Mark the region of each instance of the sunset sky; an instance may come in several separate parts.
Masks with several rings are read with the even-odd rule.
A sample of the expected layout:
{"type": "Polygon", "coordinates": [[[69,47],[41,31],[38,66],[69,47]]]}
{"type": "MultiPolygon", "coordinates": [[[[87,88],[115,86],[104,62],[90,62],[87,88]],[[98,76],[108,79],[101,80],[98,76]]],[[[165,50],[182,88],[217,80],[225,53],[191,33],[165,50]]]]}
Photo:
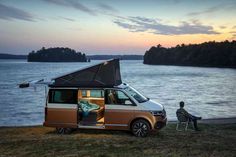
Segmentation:
{"type": "Polygon", "coordinates": [[[153,0],[61,0],[0,0],[0,53],[23,54],[27,54],[31,51],[40,49],[42,47],[68,47],[87,54],[143,54],[152,46],[159,44],[165,47],[175,46],[178,44],[200,43],[213,40],[217,41],[230,40],[236,39],[236,0],[153,0]]]}

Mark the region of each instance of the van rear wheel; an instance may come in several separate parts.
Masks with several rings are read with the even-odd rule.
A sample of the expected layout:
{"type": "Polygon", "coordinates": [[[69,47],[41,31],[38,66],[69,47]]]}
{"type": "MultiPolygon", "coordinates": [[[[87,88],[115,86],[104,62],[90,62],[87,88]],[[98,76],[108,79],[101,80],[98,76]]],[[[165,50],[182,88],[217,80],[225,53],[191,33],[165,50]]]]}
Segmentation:
{"type": "Polygon", "coordinates": [[[72,129],[70,128],[56,128],[57,135],[58,134],[70,134],[72,131],[72,129]]]}
{"type": "Polygon", "coordinates": [[[150,130],[150,126],[148,122],[145,120],[139,119],[141,120],[137,120],[132,123],[132,125],[131,130],[134,135],[138,137],[145,137],[149,134],[150,130]]]}

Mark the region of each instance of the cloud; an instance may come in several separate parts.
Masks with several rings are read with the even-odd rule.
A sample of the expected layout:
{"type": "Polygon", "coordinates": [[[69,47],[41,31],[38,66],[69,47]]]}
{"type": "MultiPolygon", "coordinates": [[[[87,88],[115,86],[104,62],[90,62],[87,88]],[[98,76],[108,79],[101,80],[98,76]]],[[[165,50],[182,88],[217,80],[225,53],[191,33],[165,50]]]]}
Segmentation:
{"type": "Polygon", "coordinates": [[[233,32],[230,32],[232,36],[230,39],[232,40],[236,39],[236,31],[231,31],[233,32]]]}
{"type": "Polygon", "coordinates": [[[211,7],[203,11],[196,12],[192,12],[187,14],[189,16],[195,16],[203,14],[213,13],[223,8],[220,6],[213,6],[215,7],[211,7]]]}
{"type": "Polygon", "coordinates": [[[228,28],[225,26],[220,26],[221,30],[222,29],[228,28]]]}
{"type": "Polygon", "coordinates": [[[0,3],[0,19],[9,20],[15,19],[27,21],[34,21],[34,19],[33,15],[25,11],[14,7],[8,6],[5,5],[0,3]]]}
{"type": "Polygon", "coordinates": [[[58,18],[62,19],[73,22],[76,20],[71,18],[59,16],[58,18]]]}
{"type": "Polygon", "coordinates": [[[95,11],[85,6],[76,0],[43,0],[45,1],[49,3],[50,3],[61,6],[73,8],[78,10],[82,11],[91,15],[96,15],[95,11]]]}
{"type": "Polygon", "coordinates": [[[98,6],[99,8],[109,11],[114,12],[118,12],[118,10],[109,5],[103,3],[99,3],[98,6]]]}
{"type": "Polygon", "coordinates": [[[139,24],[144,23],[142,22],[149,23],[153,23],[153,24],[157,23],[157,20],[162,21],[159,19],[153,19],[144,17],[136,16],[132,16],[127,19],[130,20],[132,22],[139,24]]]}
{"type": "Polygon", "coordinates": [[[161,23],[161,20],[151,19],[152,18],[138,17],[123,17],[125,18],[115,19],[113,22],[119,26],[123,28],[127,29],[132,32],[147,32],[155,34],[168,35],[177,35],[196,34],[221,34],[215,31],[214,31],[212,26],[203,25],[198,21],[190,23],[188,22],[182,22],[177,26],[173,25],[169,25],[161,23]]]}
{"type": "Polygon", "coordinates": [[[210,7],[207,9],[202,11],[192,12],[187,14],[187,16],[196,16],[204,14],[216,13],[215,12],[223,10],[223,11],[230,10],[235,10],[236,1],[226,1],[222,4],[221,4],[214,6],[210,7]]]}

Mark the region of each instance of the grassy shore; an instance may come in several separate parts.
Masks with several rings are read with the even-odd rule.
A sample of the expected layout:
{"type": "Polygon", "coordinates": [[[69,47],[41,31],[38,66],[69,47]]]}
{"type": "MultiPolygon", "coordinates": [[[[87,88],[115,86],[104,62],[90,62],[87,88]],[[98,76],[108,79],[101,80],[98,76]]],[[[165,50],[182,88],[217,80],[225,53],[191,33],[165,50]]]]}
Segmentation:
{"type": "Polygon", "coordinates": [[[185,156],[198,156],[205,157],[203,156],[226,157],[235,156],[236,152],[236,124],[200,124],[202,131],[200,132],[189,131],[185,132],[179,132],[175,131],[175,124],[168,124],[167,127],[159,132],[152,132],[151,135],[145,138],[139,138],[132,136],[129,132],[123,131],[86,130],[80,130],[68,135],[58,135],[55,133],[55,129],[40,126],[34,127],[6,128],[0,128],[0,156],[68,156],[133,156],[131,157],[138,156],[172,156],[176,157],[185,156]]]}

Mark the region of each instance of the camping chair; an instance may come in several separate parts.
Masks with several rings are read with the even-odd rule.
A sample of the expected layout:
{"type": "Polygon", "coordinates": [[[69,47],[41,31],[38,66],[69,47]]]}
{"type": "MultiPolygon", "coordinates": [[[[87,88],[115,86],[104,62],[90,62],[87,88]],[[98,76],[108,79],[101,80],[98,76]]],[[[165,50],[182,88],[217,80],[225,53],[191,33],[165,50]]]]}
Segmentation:
{"type": "MultiPolygon", "coordinates": [[[[185,129],[183,130],[187,131],[188,129],[189,123],[191,123],[192,124],[192,128],[193,128],[194,128],[193,124],[190,120],[189,118],[184,115],[184,114],[180,112],[176,112],[177,120],[176,130],[179,131],[183,131],[179,129],[179,126],[183,124],[185,125],[185,129]]],[[[192,129],[190,129],[192,130],[194,129],[192,129]]]]}

